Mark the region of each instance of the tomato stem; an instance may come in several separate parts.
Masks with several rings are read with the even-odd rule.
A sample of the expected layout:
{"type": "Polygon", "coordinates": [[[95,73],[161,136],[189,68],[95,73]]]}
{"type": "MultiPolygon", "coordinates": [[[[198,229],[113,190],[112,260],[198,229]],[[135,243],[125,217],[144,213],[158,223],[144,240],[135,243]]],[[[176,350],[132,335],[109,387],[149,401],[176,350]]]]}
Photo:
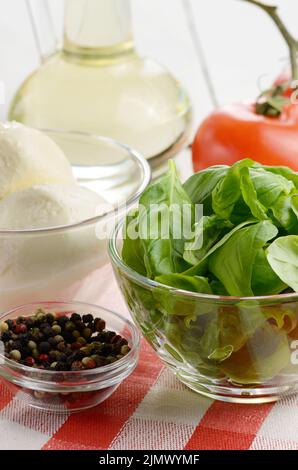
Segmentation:
{"type": "Polygon", "coordinates": [[[259,7],[265,11],[271,18],[278,28],[280,32],[285,40],[289,48],[291,65],[292,79],[293,81],[298,79],[298,66],[297,62],[298,50],[298,42],[289,31],[285,24],[281,19],[278,13],[278,6],[267,5],[257,0],[241,0],[252,4],[259,7]]]}

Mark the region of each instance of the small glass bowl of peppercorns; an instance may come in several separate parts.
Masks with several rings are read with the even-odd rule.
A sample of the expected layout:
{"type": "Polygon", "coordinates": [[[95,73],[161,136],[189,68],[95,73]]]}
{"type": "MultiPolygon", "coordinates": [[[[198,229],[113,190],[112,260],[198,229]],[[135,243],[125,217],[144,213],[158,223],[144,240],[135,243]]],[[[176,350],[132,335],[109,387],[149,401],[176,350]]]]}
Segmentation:
{"type": "Polygon", "coordinates": [[[67,303],[63,302],[44,302],[30,304],[16,308],[0,317],[0,378],[15,396],[18,399],[33,407],[56,413],[69,413],[79,411],[96,406],[108,398],[132,372],[138,363],[140,335],[132,323],[120,315],[97,306],[78,302],[67,303]]]}

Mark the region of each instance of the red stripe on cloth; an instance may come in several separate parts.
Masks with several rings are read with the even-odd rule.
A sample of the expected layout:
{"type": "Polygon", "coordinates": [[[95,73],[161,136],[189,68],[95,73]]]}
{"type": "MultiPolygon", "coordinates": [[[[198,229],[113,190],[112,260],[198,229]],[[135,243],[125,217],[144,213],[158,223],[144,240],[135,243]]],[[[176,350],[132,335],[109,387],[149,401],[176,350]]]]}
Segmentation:
{"type": "Polygon", "coordinates": [[[47,450],[62,449],[69,449],[80,448],[104,450],[108,448],[123,426],[136,409],[139,404],[143,399],[157,378],[162,368],[162,364],[150,346],[143,339],[142,344],[139,364],[131,376],[125,381],[120,386],[114,394],[107,400],[96,408],[77,414],[71,415],[60,429],[46,444],[43,448],[47,450]]]}
{"type": "MultiPolygon", "coordinates": [[[[4,381],[0,380],[0,410],[1,410],[7,406],[12,399],[13,399],[14,395],[7,387],[3,382],[4,381]]],[[[17,393],[17,389],[15,389],[15,393],[17,393]]]]}
{"type": "Polygon", "coordinates": [[[217,402],[214,402],[208,410],[194,432],[185,448],[188,450],[245,450],[249,448],[263,422],[275,404],[257,405],[241,405],[217,402]]]}

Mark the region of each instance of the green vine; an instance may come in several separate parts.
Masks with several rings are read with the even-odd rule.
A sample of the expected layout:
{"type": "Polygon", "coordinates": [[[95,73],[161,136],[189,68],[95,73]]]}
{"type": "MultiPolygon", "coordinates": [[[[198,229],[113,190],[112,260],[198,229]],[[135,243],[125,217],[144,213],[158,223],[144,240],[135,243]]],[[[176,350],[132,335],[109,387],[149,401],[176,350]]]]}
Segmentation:
{"type": "Polygon", "coordinates": [[[260,1],[256,0],[241,0],[256,6],[260,8],[268,14],[279,30],[289,48],[289,52],[291,65],[291,82],[283,85],[279,85],[262,93],[259,98],[256,105],[256,112],[267,116],[278,117],[281,113],[284,105],[290,103],[290,100],[283,96],[285,89],[290,86],[292,81],[298,80],[298,42],[289,31],[285,24],[282,20],[279,15],[277,6],[267,5],[260,1]]]}

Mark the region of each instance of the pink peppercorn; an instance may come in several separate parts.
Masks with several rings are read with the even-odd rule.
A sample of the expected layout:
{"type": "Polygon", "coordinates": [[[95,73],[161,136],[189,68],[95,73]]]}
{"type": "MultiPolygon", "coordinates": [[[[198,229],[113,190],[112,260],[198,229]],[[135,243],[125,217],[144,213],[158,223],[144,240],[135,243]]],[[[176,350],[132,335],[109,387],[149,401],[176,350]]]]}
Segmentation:
{"type": "Polygon", "coordinates": [[[34,367],[33,366],[35,363],[35,361],[33,357],[27,357],[25,361],[25,364],[30,367],[34,367]]]}
{"type": "Polygon", "coordinates": [[[38,360],[43,363],[47,363],[49,360],[49,356],[46,354],[41,354],[40,356],[39,354],[38,360]]]}
{"type": "Polygon", "coordinates": [[[26,325],[21,323],[22,324],[17,324],[15,327],[15,333],[18,334],[26,333],[27,332],[27,328],[26,325]]]}

